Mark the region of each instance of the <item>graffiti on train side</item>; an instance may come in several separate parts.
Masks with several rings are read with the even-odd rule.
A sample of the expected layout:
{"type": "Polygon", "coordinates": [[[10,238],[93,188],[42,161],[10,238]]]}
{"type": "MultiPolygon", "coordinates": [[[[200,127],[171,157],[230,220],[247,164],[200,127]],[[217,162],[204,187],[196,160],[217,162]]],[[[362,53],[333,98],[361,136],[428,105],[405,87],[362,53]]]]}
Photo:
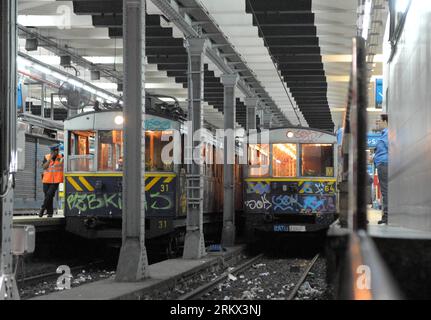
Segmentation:
{"type": "Polygon", "coordinates": [[[301,212],[306,213],[335,212],[336,209],[334,197],[328,196],[324,197],[314,196],[307,196],[303,198],[303,206],[301,212]]]}
{"type": "Polygon", "coordinates": [[[310,181],[306,181],[304,182],[300,182],[299,185],[299,194],[331,194],[335,193],[335,182],[322,182],[310,181]]]}
{"type": "Polygon", "coordinates": [[[122,200],[121,193],[106,194],[98,195],[91,193],[80,193],[76,192],[68,195],[66,200],[69,210],[75,209],[82,212],[86,212],[87,210],[108,209],[113,209],[111,208],[122,210],[122,200]]]}
{"type": "MultiPolygon", "coordinates": [[[[122,193],[105,194],[85,193],[80,193],[76,192],[68,195],[66,200],[67,206],[69,210],[77,210],[83,213],[93,210],[107,209],[108,210],[122,210],[122,193]]],[[[170,210],[174,208],[175,197],[173,193],[150,192],[146,194],[145,209],[148,210],[164,210],[162,211],[170,210]]]]}
{"type": "Polygon", "coordinates": [[[269,193],[270,191],[270,183],[262,182],[247,182],[247,187],[246,192],[249,194],[254,194],[252,193],[258,194],[262,194],[269,193]]]}
{"type": "Polygon", "coordinates": [[[274,195],[264,194],[245,201],[245,206],[248,212],[260,212],[285,213],[320,213],[335,212],[336,208],[335,203],[335,196],[327,195],[309,195],[287,194],[278,194],[274,195]]]}
{"type": "MultiPolygon", "coordinates": [[[[154,193],[153,193],[149,196],[151,200],[150,203],[150,207],[151,209],[160,210],[168,210],[173,208],[173,199],[171,195],[168,195],[158,192],[154,193]]],[[[148,208],[147,203],[146,201],[146,209],[148,208]]]]}
{"type": "Polygon", "coordinates": [[[297,208],[302,208],[302,206],[298,200],[296,195],[279,195],[277,196],[273,196],[272,198],[272,202],[274,206],[273,209],[274,212],[281,211],[293,211],[299,209],[297,208]]]}
{"type": "Polygon", "coordinates": [[[253,199],[246,201],[245,202],[245,206],[249,209],[253,211],[254,210],[262,210],[266,211],[270,209],[272,207],[272,203],[266,199],[266,194],[264,194],[257,199],[253,199]]]}

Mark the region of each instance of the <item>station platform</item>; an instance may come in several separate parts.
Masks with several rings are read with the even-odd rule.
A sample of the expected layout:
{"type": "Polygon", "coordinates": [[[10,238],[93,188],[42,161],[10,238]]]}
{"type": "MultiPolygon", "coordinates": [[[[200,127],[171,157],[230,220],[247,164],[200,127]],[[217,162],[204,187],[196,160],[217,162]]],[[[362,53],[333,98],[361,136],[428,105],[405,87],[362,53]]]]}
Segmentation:
{"type": "MultiPolygon", "coordinates": [[[[391,223],[389,214],[389,225],[378,225],[378,222],[381,218],[382,214],[380,210],[368,209],[368,216],[369,223],[367,229],[370,236],[387,268],[400,287],[401,291],[407,299],[420,299],[431,296],[431,268],[429,268],[431,260],[431,232],[416,230],[398,226],[391,223]]],[[[329,260],[333,262],[334,257],[343,253],[348,238],[349,230],[345,228],[341,228],[339,223],[334,223],[329,229],[328,234],[327,251],[329,255],[329,260]]],[[[331,264],[331,270],[334,270],[331,264]]]]}
{"type": "Polygon", "coordinates": [[[113,277],[66,290],[45,295],[33,298],[30,300],[125,300],[123,299],[138,300],[143,299],[146,293],[156,289],[160,291],[165,289],[168,290],[175,285],[178,280],[192,275],[200,271],[214,267],[220,264],[225,264],[239,258],[245,247],[243,246],[237,246],[229,248],[224,252],[212,252],[207,254],[204,258],[196,260],[180,259],[171,259],[156,263],[149,266],[149,271],[150,277],[140,282],[116,282],[113,277]]]}
{"type": "Polygon", "coordinates": [[[382,215],[381,210],[369,209],[368,212],[368,218],[369,222],[368,229],[369,234],[374,238],[385,238],[408,239],[418,239],[431,240],[431,233],[423,231],[417,230],[401,227],[395,225],[391,225],[390,220],[388,225],[378,225],[378,221],[380,220],[382,215]]]}
{"type": "Polygon", "coordinates": [[[65,222],[65,218],[63,214],[54,214],[53,217],[48,217],[46,216],[40,217],[37,215],[31,215],[13,216],[13,224],[16,225],[22,224],[29,225],[33,225],[37,232],[53,231],[60,230],[64,228],[65,222]]]}

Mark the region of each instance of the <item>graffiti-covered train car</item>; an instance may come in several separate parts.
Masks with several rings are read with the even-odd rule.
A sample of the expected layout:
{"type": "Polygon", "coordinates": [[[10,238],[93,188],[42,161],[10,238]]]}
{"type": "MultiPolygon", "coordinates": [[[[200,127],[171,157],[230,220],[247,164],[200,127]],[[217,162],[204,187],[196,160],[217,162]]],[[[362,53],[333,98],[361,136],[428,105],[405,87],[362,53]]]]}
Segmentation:
{"type": "Polygon", "coordinates": [[[244,187],[244,215],[248,234],[251,240],[259,232],[311,232],[325,229],[334,221],[337,210],[336,191],[336,139],[335,135],[322,131],[295,127],[297,128],[277,128],[250,134],[248,138],[248,163],[244,187]]]}
{"type": "MultiPolygon", "coordinates": [[[[87,112],[71,117],[65,121],[65,156],[64,176],[65,194],[64,209],[67,231],[86,238],[120,239],[122,226],[123,136],[123,113],[120,109],[87,112]]],[[[145,218],[146,231],[145,235],[147,239],[168,240],[180,240],[185,231],[187,210],[186,185],[186,165],[183,160],[187,127],[184,121],[184,114],[178,114],[173,117],[174,112],[161,114],[156,112],[150,113],[148,109],[145,118],[145,218]],[[164,159],[167,155],[180,161],[171,161],[164,159]],[[180,133],[181,140],[173,140],[178,138],[176,132],[180,133]]],[[[203,204],[204,225],[206,231],[217,233],[222,221],[223,197],[223,165],[216,163],[217,154],[223,154],[222,144],[209,129],[201,150],[205,160],[202,166],[204,203],[203,204]]],[[[242,209],[242,171],[236,162],[235,167],[236,202],[234,207],[239,213],[242,209]]],[[[236,157],[238,163],[239,152],[236,157]]]]}
{"type": "MultiPolygon", "coordinates": [[[[70,232],[88,238],[121,238],[122,212],[123,128],[122,109],[87,112],[70,118],[65,121],[65,163],[64,170],[66,230],[70,232]]],[[[145,172],[146,238],[153,238],[171,233],[174,228],[174,220],[181,211],[178,209],[183,199],[178,191],[179,187],[180,166],[174,163],[166,164],[162,159],[162,149],[171,142],[174,154],[180,152],[181,144],[173,144],[170,140],[173,131],[180,131],[182,122],[178,119],[163,117],[151,114],[146,114],[145,121],[145,172]]]]}

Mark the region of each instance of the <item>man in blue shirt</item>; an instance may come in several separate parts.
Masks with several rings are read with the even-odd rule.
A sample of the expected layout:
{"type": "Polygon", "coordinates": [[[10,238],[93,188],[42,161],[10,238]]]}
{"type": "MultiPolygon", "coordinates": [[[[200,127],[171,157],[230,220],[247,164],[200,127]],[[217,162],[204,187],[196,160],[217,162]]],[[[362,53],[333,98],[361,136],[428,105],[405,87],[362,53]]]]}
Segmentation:
{"type": "Polygon", "coordinates": [[[381,114],[381,120],[379,123],[379,129],[381,129],[381,135],[378,139],[375,151],[374,159],[375,167],[377,168],[380,187],[381,188],[382,200],[383,214],[382,219],[377,224],[388,224],[388,118],[387,114],[381,114]]]}

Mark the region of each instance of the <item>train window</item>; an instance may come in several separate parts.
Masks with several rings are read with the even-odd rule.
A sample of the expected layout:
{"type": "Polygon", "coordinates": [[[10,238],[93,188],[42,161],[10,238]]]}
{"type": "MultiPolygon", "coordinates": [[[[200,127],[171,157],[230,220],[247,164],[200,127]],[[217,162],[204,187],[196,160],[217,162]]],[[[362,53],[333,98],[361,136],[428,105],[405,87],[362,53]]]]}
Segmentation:
{"type": "Polygon", "coordinates": [[[330,177],[334,176],[334,161],[333,144],[302,144],[302,161],[301,168],[302,176],[325,177],[330,177]]]}
{"type": "MultiPolygon", "coordinates": [[[[167,163],[165,164],[162,160],[162,151],[164,147],[171,143],[172,138],[170,140],[168,141],[162,141],[162,136],[165,135],[173,135],[168,131],[153,131],[149,130],[145,132],[145,153],[146,171],[173,171],[173,163],[167,163]]],[[[172,154],[173,150],[169,153],[172,154]]]]}
{"type": "Polygon", "coordinates": [[[297,159],[297,148],[296,144],[273,144],[273,176],[280,177],[296,177],[297,159]]]}
{"type": "Polygon", "coordinates": [[[98,171],[122,171],[123,167],[123,138],[121,130],[100,130],[98,133],[98,171]]]}
{"type": "Polygon", "coordinates": [[[248,153],[249,175],[252,176],[264,176],[269,174],[269,144],[249,144],[248,153]]]}
{"type": "Polygon", "coordinates": [[[69,131],[69,137],[68,160],[67,167],[68,171],[92,171],[96,168],[94,166],[95,144],[95,131],[69,131]]]}

